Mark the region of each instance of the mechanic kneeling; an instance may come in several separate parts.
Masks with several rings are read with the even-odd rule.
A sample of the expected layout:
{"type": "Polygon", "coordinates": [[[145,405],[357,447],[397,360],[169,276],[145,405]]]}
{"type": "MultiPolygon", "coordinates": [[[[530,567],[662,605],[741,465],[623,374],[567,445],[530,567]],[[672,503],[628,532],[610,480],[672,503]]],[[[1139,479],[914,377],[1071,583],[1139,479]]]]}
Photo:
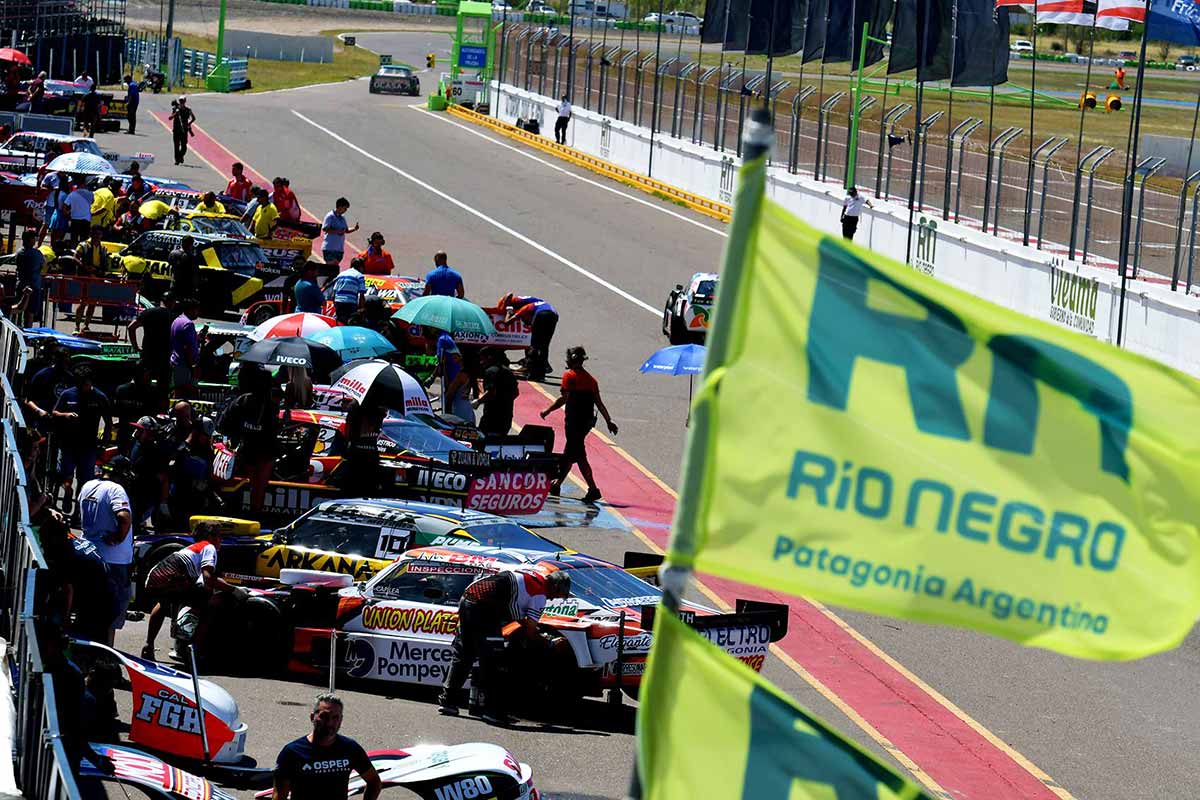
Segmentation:
{"type": "MultiPolygon", "coordinates": [[[[169,607],[174,617],[183,606],[190,606],[197,615],[203,615],[207,609],[213,593],[218,590],[230,591],[238,602],[244,602],[249,594],[245,588],[233,586],[216,575],[217,555],[222,543],[222,533],[219,527],[210,523],[202,523],[196,527],[194,544],[170,554],[152,568],[146,579],[145,588],[156,595],[158,601],[150,614],[147,630],[147,641],[140,655],[147,660],[156,660],[154,644],[169,607]]],[[[199,637],[194,635],[193,642],[199,637]]]]}
{"type": "Polygon", "coordinates": [[[484,699],[483,719],[490,724],[507,724],[511,720],[500,705],[501,693],[495,683],[497,651],[488,645],[487,639],[503,636],[504,627],[517,622],[517,634],[530,642],[544,642],[537,626],[548,599],[568,598],[570,591],[570,576],[562,570],[545,575],[535,572],[510,571],[484,577],[467,586],[459,605],[459,627],[453,642],[454,658],[446,677],[439,701],[439,713],[455,716],[459,713],[458,698],[477,657],[480,661],[479,680],[484,699]]]}

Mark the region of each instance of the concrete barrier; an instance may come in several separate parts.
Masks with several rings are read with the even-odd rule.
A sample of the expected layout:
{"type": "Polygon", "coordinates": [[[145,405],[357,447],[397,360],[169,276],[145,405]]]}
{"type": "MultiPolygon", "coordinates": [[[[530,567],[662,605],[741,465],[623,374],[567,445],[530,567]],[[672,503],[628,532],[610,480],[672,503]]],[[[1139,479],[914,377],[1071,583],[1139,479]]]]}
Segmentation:
{"type": "MultiPolygon", "coordinates": [[[[1033,317],[1055,323],[1108,342],[1116,340],[1120,282],[1112,269],[1086,266],[928,214],[917,214],[912,245],[914,267],[972,294],[1033,317]]],[[[1171,291],[1159,281],[1128,281],[1123,338],[1125,347],[1200,378],[1200,298],[1171,291]]],[[[724,204],[732,201],[738,163],[735,157],[659,133],[653,137],[653,179],[724,204]]],[[[645,176],[650,163],[651,139],[650,130],[575,107],[566,145],[645,176]]],[[[772,198],[808,223],[831,234],[840,234],[841,186],[789,174],[784,168],[770,167],[766,189],[772,198]]],[[[866,210],[855,241],[901,262],[908,260],[908,211],[905,205],[872,198],[874,207],[866,210]]],[[[536,116],[550,140],[558,104],[554,99],[493,82],[497,117],[510,123],[536,116]]]]}
{"type": "Polygon", "coordinates": [[[253,58],[269,60],[314,62],[321,63],[331,63],[333,59],[333,39],[325,36],[297,36],[230,29],[226,31],[224,44],[227,56],[234,58],[253,58]]]}

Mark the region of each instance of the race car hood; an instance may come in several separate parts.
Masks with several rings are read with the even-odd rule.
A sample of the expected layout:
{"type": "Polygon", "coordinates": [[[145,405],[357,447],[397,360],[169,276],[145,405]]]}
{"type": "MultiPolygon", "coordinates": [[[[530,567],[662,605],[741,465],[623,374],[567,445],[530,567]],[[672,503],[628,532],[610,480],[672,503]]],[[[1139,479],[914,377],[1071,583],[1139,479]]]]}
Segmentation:
{"type": "Polygon", "coordinates": [[[141,787],[152,797],[167,797],[182,800],[235,800],[235,796],[216,786],[206,779],[168,764],[156,756],[131,747],[91,742],[90,747],[94,753],[108,758],[113,762],[114,770],[111,774],[102,771],[85,758],[80,762],[78,770],[80,776],[97,780],[141,787]]]}

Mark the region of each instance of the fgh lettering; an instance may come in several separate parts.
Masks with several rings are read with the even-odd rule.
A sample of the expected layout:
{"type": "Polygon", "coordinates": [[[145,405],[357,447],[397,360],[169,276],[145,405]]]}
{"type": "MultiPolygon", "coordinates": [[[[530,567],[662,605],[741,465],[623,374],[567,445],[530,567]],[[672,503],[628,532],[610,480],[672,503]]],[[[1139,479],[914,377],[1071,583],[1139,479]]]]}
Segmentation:
{"type": "MultiPolygon", "coordinates": [[[[916,427],[926,434],[967,441],[970,433],[956,379],[957,370],[972,354],[975,344],[962,320],[950,309],[897,282],[869,264],[836,247],[823,243],[810,323],[806,354],[810,376],[807,394],[809,401],[844,411],[847,406],[854,369],[859,358],[894,365],[904,370],[916,427]],[[927,315],[921,319],[867,306],[869,280],[887,284],[925,309],[927,315]]],[[[1029,336],[996,335],[986,343],[993,356],[993,372],[985,414],[983,443],[990,448],[1031,455],[1040,418],[1037,382],[1075,398],[1085,412],[1096,418],[1100,435],[1100,468],[1128,483],[1129,469],[1125,454],[1133,415],[1131,390],[1117,374],[1075,352],[1029,336]]]]}
{"type": "Polygon", "coordinates": [[[158,695],[144,694],[136,717],[141,720],[185,733],[196,734],[200,732],[198,715],[195,707],[183,705],[175,697],[163,692],[158,695]]]}
{"type": "MultiPolygon", "coordinates": [[[[1117,568],[1126,532],[1122,525],[1108,520],[1092,520],[1072,511],[1041,508],[1021,500],[1007,500],[979,490],[961,492],[941,481],[919,478],[907,486],[899,485],[889,472],[875,467],[861,466],[816,452],[796,450],[786,488],[787,498],[810,500],[823,507],[853,513],[872,520],[892,519],[910,528],[929,529],[945,535],[951,534],[986,545],[994,542],[1008,551],[1041,556],[1050,561],[1069,559],[1073,565],[1108,572],[1117,568]]],[[[786,536],[777,538],[774,559],[786,557],[796,551],[797,543],[786,536]]]]}

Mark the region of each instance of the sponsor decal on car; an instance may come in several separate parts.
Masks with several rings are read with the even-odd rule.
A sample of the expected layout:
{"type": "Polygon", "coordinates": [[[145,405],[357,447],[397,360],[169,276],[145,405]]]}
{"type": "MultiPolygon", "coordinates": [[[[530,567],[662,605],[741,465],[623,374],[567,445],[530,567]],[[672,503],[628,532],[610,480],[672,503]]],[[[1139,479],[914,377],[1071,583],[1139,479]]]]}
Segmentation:
{"type": "Polygon", "coordinates": [[[142,695],[140,705],[135,715],[136,719],[184,733],[199,735],[200,729],[198,712],[192,701],[166,689],[161,689],[156,693],[147,693],[142,695]]]}
{"type": "Polygon", "coordinates": [[[428,685],[442,685],[453,659],[453,653],[448,644],[415,642],[407,640],[376,640],[351,635],[345,662],[347,672],[351,677],[370,678],[428,685]]]}
{"type": "Polygon", "coordinates": [[[384,606],[367,606],[362,612],[362,623],[365,628],[374,631],[405,632],[445,635],[454,635],[458,628],[458,615],[455,611],[420,608],[400,608],[384,606]]]}
{"type": "Polygon", "coordinates": [[[634,608],[645,605],[657,605],[661,599],[658,595],[646,595],[642,596],[610,598],[604,598],[603,603],[610,608],[634,608]]]}
{"type": "Polygon", "coordinates": [[[281,569],[302,569],[351,575],[356,580],[364,579],[372,574],[374,570],[367,559],[313,551],[306,551],[280,546],[264,550],[258,557],[261,565],[260,572],[270,575],[278,575],[281,569]]]}
{"type": "Polygon", "coordinates": [[[598,638],[597,643],[601,651],[617,651],[620,646],[625,653],[641,652],[649,652],[653,638],[651,634],[646,632],[624,636],[623,646],[620,641],[620,636],[616,634],[611,634],[598,638]]]}
{"type": "Polygon", "coordinates": [[[445,786],[435,788],[435,800],[472,800],[479,798],[490,797],[493,789],[490,779],[486,776],[482,775],[458,780],[445,786]]]}
{"type": "Polygon", "coordinates": [[[538,472],[514,472],[501,471],[473,479],[467,495],[466,505],[468,509],[494,513],[525,514],[537,513],[543,507],[550,488],[548,475],[538,472]]]}

